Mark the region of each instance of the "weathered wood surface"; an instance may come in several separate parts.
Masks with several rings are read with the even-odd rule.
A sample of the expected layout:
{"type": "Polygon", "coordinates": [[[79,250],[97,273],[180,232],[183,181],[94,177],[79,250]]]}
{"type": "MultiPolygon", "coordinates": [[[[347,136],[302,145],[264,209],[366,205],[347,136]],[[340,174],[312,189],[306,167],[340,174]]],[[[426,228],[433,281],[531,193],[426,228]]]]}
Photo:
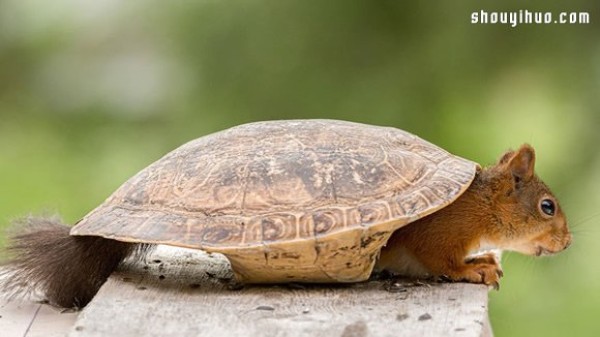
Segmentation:
{"type": "Polygon", "coordinates": [[[69,335],[73,337],[96,336],[338,336],[346,337],[385,336],[491,336],[487,312],[487,290],[486,286],[467,284],[436,284],[415,286],[408,283],[393,283],[389,281],[374,281],[350,285],[330,286],[247,286],[239,290],[231,290],[231,272],[227,262],[222,256],[191,250],[160,247],[145,262],[127,266],[113,274],[94,299],[80,314],[69,335]]]}
{"type": "Polygon", "coordinates": [[[9,300],[5,298],[0,298],[0,336],[11,337],[15,336],[24,337],[54,337],[65,336],[73,326],[77,317],[78,312],[72,311],[67,311],[34,301],[33,299],[15,299],[9,300]]]}

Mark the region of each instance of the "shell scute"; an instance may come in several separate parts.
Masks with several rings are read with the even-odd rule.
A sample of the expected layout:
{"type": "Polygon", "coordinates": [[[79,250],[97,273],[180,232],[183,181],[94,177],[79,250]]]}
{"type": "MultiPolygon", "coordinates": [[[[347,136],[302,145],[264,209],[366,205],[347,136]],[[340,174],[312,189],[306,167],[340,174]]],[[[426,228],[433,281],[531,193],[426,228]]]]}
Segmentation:
{"type": "MultiPolygon", "coordinates": [[[[281,271],[281,278],[288,277],[286,266],[277,264],[300,254],[318,265],[318,271],[306,267],[305,273],[297,277],[303,281],[306,277],[328,279],[335,268],[323,256],[352,258],[353,271],[342,272],[349,278],[355,277],[372,264],[367,258],[379,249],[394,230],[451,203],[468,187],[476,172],[477,164],[455,156],[407,132],[398,129],[331,120],[297,120],[253,123],[239,126],[194,140],[169,153],[128,180],[101,205],[84,217],[72,230],[72,235],[97,235],[124,241],[160,243],[225,252],[232,256],[232,264],[240,265],[241,261],[265,261],[265,257],[246,256],[237,252],[243,248],[250,252],[263,252],[268,264],[281,271]],[[292,243],[301,248],[290,248],[292,243]]],[[[243,270],[246,274],[259,279],[251,270],[243,270]]]]}

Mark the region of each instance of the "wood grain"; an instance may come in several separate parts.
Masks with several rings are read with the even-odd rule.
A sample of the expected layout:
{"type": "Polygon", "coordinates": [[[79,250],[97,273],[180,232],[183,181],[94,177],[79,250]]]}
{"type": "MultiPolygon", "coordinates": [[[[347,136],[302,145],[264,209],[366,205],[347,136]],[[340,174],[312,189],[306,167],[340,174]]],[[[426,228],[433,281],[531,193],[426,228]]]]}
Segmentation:
{"type": "Polygon", "coordinates": [[[71,311],[65,311],[53,307],[46,304],[42,304],[31,299],[26,300],[18,299],[9,300],[0,298],[0,335],[10,337],[54,337],[65,336],[72,327],[76,319],[78,313],[71,311]]]}
{"type": "Polygon", "coordinates": [[[73,337],[94,336],[329,336],[357,337],[376,336],[491,336],[487,313],[487,290],[486,286],[467,284],[432,284],[416,286],[407,282],[374,281],[345,285],[304,286],[300,285],[276,286],[246,286],[240,290],[231,290],[231,273],[228,262],[217,254],[208,254],[195,250],[165,247],[159,247],[145,262],[126,266],[112,275],[93,300],[80,314],[69,336],[73,337]]]}

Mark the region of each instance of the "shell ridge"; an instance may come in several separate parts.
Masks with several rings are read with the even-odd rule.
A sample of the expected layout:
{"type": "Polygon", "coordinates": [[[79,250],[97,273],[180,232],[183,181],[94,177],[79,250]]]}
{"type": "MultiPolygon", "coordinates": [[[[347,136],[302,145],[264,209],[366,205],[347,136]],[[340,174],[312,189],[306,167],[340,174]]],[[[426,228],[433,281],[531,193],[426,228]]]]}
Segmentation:
{"type": "Polygon", "coordinates": [[[73,235],[100,235],[123,240],[173,244],[189,247],[228,250],[314,240],[322,242],[332,235],[344,237],[359,229],[368,232],[383,223],[389,223],[392,230],[447,205],[465,191],[475,174],[477,164],[455,156],[426,141],[403,130],[330,120],[259,122],[238,126],[188,142],[147,167],[124,184],[103,204],[87,215],[72,230],[73,235]]]}

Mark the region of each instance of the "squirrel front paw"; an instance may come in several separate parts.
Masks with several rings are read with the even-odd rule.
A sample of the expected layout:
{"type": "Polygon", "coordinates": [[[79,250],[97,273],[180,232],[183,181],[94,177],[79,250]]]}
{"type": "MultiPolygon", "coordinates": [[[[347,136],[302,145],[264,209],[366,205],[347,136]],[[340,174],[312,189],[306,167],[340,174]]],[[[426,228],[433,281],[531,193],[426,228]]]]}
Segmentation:
{"type": "Polygon", "coordinates": [[[465,281],[473,283],[480,283],[492,286],[494,289],[499,290],[499,279],[503,276],[503,272],[497,260],[494,256],[487,256],[488,254],[484,255],[467,260],[463,266],[459,270],[448,273],[447,277],[453,281],[465,281]]]}

